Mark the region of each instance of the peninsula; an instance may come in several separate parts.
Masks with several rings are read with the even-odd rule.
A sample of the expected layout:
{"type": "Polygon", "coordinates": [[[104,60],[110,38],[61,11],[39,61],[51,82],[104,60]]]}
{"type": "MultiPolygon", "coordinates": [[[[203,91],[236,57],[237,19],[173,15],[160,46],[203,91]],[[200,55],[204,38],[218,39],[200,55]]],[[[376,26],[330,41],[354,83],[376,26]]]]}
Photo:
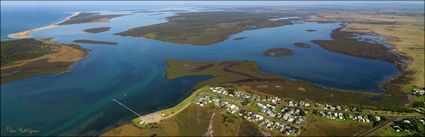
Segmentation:
{"type": "Polygon", "coordinates": [[[4,41],[1,42],[1,83],[7,82],[9,81],[27,77],[44,74],[53,74],[62,73],[68,71],[73,64],[81,59],[88,54],[88,50],[82,48],[77,45],[63,44],[53,42],[48,39],[18,39],[20,40],[4,41]]]}
{"type": "MultiPolygon", "coordinates": [[[[19,32],[17,33],[9,34],[8,37],[17,39],[26,38],[31,38],[31,35],[30,34],[34,32],[39,31],[50,29],[58,27],[58,24],[62,23],[60,21],[60,23],[50,25],[37,28],[28,30],[26,31],[19,32]]],[[[61,21],[64,22],[75,16],[77,16],[82,12],[75,12],[74,14],[68,17],[63,21],[61,21]]]]}
{"type": "MultiPolygon", "coordinates": [[[[119,14],[107,15],[103,15],[99,13],[93,13],[79,12],[75,12],[74,14],[68,17],[63,21],[50,25],[29,30],[11,34],[8,35],[8,37],[17,39],[24,38],[31,38],[31,33],[44,30],[55,28],[61,25],[67,25],[84,23],[97,22],[109,22],[110,19],[123,16],[129,14],[119,14]]],[[[102,28],[97,28],[93,30],[87,30],[90,32],[95,32],[97,33],[109,30],[111,28],[107,28],[106,27],[102,28]]]]}

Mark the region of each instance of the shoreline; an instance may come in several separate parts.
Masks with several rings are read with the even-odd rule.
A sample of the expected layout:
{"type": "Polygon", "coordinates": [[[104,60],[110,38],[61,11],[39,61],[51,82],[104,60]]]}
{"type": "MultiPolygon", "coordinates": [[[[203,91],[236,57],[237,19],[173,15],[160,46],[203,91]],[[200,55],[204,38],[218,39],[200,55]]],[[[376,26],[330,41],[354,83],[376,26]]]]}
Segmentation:
{"type": "Polygon", "coordinates": [[[70,16],[69,16],[62,21],[61,21],[57,23],[53,23],[55,24],[45,26],[32,29],[24,31],[11,34],[8,35],[9,38],[18,39],[27,38],[31,38],[33,37],[29,34],[37,31],[38,31],[50,29],[58,27],[60,25],[56,25],[66,21],[75,16],[77,16],[82,12],[76,12],[74,13],[70,16]]]}

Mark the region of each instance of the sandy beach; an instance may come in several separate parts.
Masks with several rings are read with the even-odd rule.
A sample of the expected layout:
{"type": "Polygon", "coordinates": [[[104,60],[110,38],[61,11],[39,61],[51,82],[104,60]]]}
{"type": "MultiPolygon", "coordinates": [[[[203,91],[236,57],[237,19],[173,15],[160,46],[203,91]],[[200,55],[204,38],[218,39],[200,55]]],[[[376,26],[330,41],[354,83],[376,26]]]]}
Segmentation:
{"type": "Polygon", "coordinates": [[[60,25],[56,25],[70,19],[70,18],[78,15],[82,12],[75,12],[74,14],[68,17],[64,20],[58,23],[56,23],[52,25],[45,26],[33,29],[32,29],[25,31],[20,32],[7,35],[9,36],[7,37],[19,39],[22,38],[30,38],[33,36],[29,35],[33,32],[44,30],[55,28],[59,26],[60,25]]]}

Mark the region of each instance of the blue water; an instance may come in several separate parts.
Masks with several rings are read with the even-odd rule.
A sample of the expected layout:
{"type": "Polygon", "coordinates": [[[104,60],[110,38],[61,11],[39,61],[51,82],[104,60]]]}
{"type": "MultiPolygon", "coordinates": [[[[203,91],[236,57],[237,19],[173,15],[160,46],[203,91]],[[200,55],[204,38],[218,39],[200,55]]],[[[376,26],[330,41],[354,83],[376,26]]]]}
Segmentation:
{"type": "MultiPolygon", "coordinates": [[[[209,78],[205,76],[187,77],[170,80],[166,80],[164,69],[167,65],[164,59],[179,59],[204,61],[209,60],[252,60],[257,62],[263,72],[270,73],[293,79],[306,80],[318,85],[345,90],[353,90],[361,92],[381,92],[379,86],[385,79],[399,74],[394,65],[385,62],[354,57],[329,52],[309,41],[319,39],[330,39],[330,32],[340,25],[336,23],[307,23],[245,31],[231,36],[228,40],[208,46],[189,46],[170,43],[148,39],[116,36],[112,34],[135,27],[166,22],[165,18],[176,13],[166,12],[162,14],[141,13],[115,18],[105,23],[90,23],[61,26],[57,28],[33,33],[34,38],[52,38],[55,42],[70,43],[76,39],[89,39],[119,42],[117,46],[88,44],[78,44],[90,50],[90,55],[75,64],[70,72],[57,75],[43,75],[14,81],[1,85],[1,119],[2,135],[14,135],[4,132],[7,126],[18,128],[30,128],[41,131],[35,135],[53,135],[98,134],[100,130],[121,122],[125,122],[136,116],[110,100],[116,98],[136,111],[143,114],[174,105],[190,94],[194,85],[199,82],[209,78]],[[278,47],[292,49],[296,55],[287,57],[268,57],[262,55],[266,49],[278,47]],[[84,33],[83,29],[107,26],[113,27],[109,31],[96,34],[84,33]],[[312,48],[297,48],[292,44],[297,42],[304,42],[310,44],[312,48]],[[247,36],[242,40],[232,40],[242,36],[247,36]],[[312,32],[304,31],[311,28],[318,31],[312,32]]],[[[14,8],[20,6],[4,6],[2,1],[2,38],[8,34],[57,22],[76,11],[99,11],[103,13],[127,13],[131,11],[113,11],[111,10],[141,9],[158,10],[175,8],[193,10],[205,10],[205,8],[181,5],[171,5],[145,2],[119,5],[97,4],[86,6],[77,5],[59,6],[46,5],[41,8],[14,8]],[[29,22],[37,22],[39,16],[46,22],[26,26],[29,22]],[[15,16],[15,9],[22,9],[23,14],[15,16]]]]}

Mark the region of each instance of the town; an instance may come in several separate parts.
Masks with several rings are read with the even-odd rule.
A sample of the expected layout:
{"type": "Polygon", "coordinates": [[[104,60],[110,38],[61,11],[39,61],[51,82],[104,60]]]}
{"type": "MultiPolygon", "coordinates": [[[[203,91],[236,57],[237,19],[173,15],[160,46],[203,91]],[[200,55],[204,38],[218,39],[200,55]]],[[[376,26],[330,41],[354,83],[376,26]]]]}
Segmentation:
{"type": "MultiPolygon", "coordinates": [[[[382,113],[376,113],[364,112],[358,108],[334,104],[319,103],[310,101],[299,101],[264,95],[260,95],[243,92],[233,87],[225,87],[218,86],[214,87],[210,87],[204,92],[200,92],[197,97],[196,104],[202,107],[212,106],[212,107],[225,110],[230,114],[256,124],[258,127],[291,136],[298,136],[308,124],[310,115],[317,115],[332,120],[350,120],[359,122],[379,124],[393,116],[382,113]]],[[[394,121],[392,128],[398,132],[409,132],[416,129],[419,124],[409,121],[419,121],[421,125],[425,124],[423,116],[419,118],[413,117],[408,120],[405,119],[400,122],[394,121]]]]}

